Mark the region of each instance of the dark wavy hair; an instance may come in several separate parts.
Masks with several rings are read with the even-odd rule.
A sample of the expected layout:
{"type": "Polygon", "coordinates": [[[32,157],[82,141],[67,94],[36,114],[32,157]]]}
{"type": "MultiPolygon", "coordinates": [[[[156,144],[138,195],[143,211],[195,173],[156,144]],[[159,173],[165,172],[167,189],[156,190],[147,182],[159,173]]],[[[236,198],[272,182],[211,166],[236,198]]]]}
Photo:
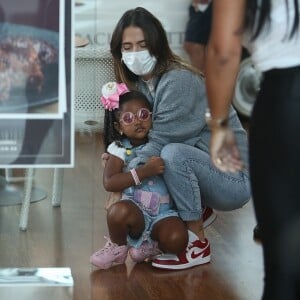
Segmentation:
{"type": "Polygon", "coordinates": [[[148,101],[146,96],[142,93],[138,91],[134,90],[131,91],[126,93],[120,96],[119,101],[119,108],[111,111],[109,110],[105,110],[104,121],[104,139],[105,149],[113,142],[120,142],[122,138],[122,137],[119,132],[115,129],[115,123],[119,121],[120,113],[119,113],[125,103],[129,102],[133,100],[138,100],[142,102],[143,102],[144,106],[150,110],[152,110],[150,103],[148,101]]]}
{"type": "Polygon", "coordinates": [[[131,26],[140,28],[143,32],[146,44],[150,54],[156,57],[157,61],[155,68],[153,71],[154,75],[160,76],[171,68],[177,65],[192,70],[193,72],[200,73],[187,62],[171,51],[166,33],[161,23],[154,15],[144,8],[140,7],[136,7],[135,9],[128,10],[122,15],[113,32],[110,45],[110,49],[114,62],[115,74],[117,82],[123,82],[128,86],[132,88],[134,83],[138,80],[138,76],[131,72],[122,62],[122,52],[121,54],[123,32],[127,27],[131,26]]]}
{"type": "MultiPolygon", "coordinates": [[[[248,0],[247,3],[246,15],[245,24],[245,28],[251,30],[253,39],[257,38],[261,33],[264,26],[270,26],[271,0],[248,0]],[[256,19],[258,15],[257,24],[256,23],[256,19]]],[[[288,15],[288,7],[289,5],[287,0],[281,0],[286,2],[286,6],[287,20],[288,22],[290,17],[293,17],[293,25],[289,34],[290,39],[299,29],[299,7],[298,0],[293,0],[294,9],[295,13],[293,16],[288,15]]]]}

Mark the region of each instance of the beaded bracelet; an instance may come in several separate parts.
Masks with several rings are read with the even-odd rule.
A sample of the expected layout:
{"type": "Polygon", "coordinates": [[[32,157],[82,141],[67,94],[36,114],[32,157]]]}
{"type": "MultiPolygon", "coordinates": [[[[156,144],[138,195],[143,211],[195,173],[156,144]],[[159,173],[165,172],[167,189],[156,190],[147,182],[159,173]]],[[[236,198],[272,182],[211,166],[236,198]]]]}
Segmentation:
{"type": "Polygon", "coordinates": [[[140,185],[141,183],[141,182],[137,174],[135,169],[131,169],[130,171],[135,183],[135,185],[140,185]]]}

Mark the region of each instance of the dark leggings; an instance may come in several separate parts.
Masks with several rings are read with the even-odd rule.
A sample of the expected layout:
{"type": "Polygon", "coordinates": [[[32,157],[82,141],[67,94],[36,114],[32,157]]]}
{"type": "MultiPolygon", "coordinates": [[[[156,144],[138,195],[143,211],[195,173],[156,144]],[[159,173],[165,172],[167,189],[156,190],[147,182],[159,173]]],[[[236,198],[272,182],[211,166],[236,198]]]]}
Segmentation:
{"type": "Polygon", "coordinates": [[[261,89],[254,107],[251,119],[250,132],[250,174],[254,204],[257,220],[262,229],[262,236],[265,272],[265,283],[263,299],[273,300],[282,299],[300,299],[299,289],[300,263],[300,66],[292,68],[284,69],[275,69],[264,73],[261,89]]]}

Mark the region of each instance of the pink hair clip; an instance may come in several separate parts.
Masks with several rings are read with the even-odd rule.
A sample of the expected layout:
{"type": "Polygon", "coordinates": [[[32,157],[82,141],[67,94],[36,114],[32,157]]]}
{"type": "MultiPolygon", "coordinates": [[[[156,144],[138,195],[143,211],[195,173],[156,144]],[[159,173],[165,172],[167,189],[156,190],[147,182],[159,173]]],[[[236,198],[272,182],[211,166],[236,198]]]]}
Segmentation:
{"type": "Polygon", "coordinates": [[[102,88],[102,92],[101,101],[105,109],[112,110],[119,108],[119,96],[129,92],[129,90],[125,84],[124,83],[108,82],[102,88]]]}

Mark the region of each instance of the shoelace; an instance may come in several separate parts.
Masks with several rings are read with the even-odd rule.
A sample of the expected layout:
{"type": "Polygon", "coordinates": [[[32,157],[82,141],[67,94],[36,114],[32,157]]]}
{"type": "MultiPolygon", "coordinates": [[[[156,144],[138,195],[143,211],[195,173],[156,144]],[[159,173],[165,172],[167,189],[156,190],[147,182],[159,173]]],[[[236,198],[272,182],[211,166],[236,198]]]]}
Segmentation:
{"type": "Polygon", "coordinates": [[[96,255],[100,255],[100,254],[111,251],[111,247],[115,245],[116,244],[112,242],[109,237],[105,236],[104,237],[107,241],[104,247],[100,250],[99,251],[96,255]]]}
{"type": "Polygon", "coordinates": [[[188,242],[188,245],[186,249],[186,252],[189,252],[187,251],[191,249],[192,247],[193,249],[193,243],[192,242],[188,242]]]}

